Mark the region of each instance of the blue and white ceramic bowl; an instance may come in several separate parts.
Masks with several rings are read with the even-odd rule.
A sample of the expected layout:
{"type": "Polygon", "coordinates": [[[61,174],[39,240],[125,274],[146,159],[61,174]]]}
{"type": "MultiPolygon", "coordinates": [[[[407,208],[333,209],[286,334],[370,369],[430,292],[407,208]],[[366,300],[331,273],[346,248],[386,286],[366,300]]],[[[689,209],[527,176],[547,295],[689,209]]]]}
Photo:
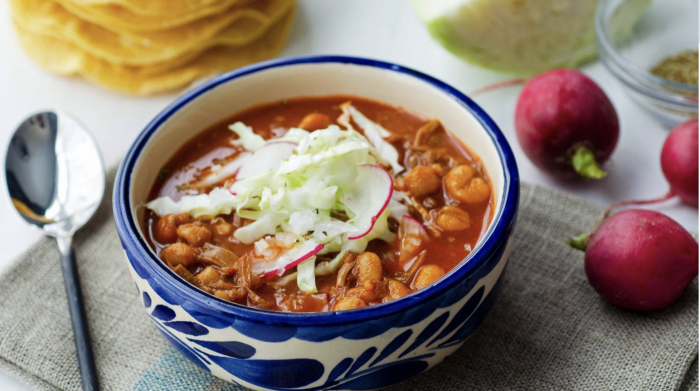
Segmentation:
{"type": "Polygon", "coordinates": [[[394,64],[351,57],[303,57],[262,63],[222,75],[185,94],[156,117],[137,138],[122,163],[117,176],[114,191],[114,214],[131,272],[146,310],[163,335],[187,357],[217,377],[249,388],[265,390],[367,390],[389,386],[424,372],[458,349],[481,325],[494,303],[507,261],[510,237],[515,224],[519,193],[519,177],[513,154],[501,131],[482,109],[457,90],[429,76],[394,64]],[[144,203],[160,169],[178,148],[196,133],[243,109],[260,103],[301,96],[325,96],[338,94],[356,95],[399,106],[429,118],[436,118],[480,156],[493,182],[495,197],[495,215],[485,235],[467,258],[440,280],[427,288],[395,301],[351,311],[303,314],[282,313],[250,308],[224,301],[203,292],[185,282],[160,261],[144,239],[141,225],[144,203]]]}

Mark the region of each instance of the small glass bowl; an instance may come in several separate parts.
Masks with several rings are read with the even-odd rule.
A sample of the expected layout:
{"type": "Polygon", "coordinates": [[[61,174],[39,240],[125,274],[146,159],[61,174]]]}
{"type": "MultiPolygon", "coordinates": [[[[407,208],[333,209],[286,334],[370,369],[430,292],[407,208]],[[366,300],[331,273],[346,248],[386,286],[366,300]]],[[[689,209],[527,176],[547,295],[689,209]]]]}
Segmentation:
{"type": "Polygon", "coordinates": [[[595,22],[599,57],[603,63],[636,102],[664,124],[672,127],[691,118],[698,118],[698,86],[674,82],[654,75],[649,70],[668,56],[672,56],[686,50],[694,50],[698,48],[698,0],[658,0],[650,3],[650,0],[602,0],[598,7],[595,22]],[[638,24],[630,31],[624,31],[622,26],[629,25],[625,20],[638,17],[642,14],[638,24]]]}

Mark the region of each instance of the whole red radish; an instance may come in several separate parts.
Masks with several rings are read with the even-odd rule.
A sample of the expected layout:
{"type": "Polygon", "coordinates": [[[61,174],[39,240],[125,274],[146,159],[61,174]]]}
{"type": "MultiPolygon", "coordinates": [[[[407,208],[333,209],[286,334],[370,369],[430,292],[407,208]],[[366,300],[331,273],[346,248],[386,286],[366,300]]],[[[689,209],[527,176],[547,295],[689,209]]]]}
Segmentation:
{"type": "Polygon", "coordinates": [[[666,140],[662,149],[661,156],[661,164],[663,172],[671,187],[671,191],[676,194],[686,203],[698,207],[698,201],[698,119],[693,119],[679,125],[671,131],[666,140]]]}
{"type": "Polygon", "coordinates": [[[698,245],[694,238],[677,223],[663,214],[649,210],[631,209],[614,214],[603,222],[589,240],[585,256],[585,271],[591,285],[600,295],[612,304],[628,309],[644,311],[661,309],[675,302],[689,284],[698,274],[698,245]]]}
{"type": "Polygon", "coordinates": [[[528,158],[539,168],[557,177],[568,179],[578,177],[596,179],[604,177],[606,173],[599,168],[609,158],[616,146],[619,134],[619,124],[617,115],[611,102],[598,85],[582,73],[571,69],[558,69],[543,73],[532,79],[525,86],[518,100],[515,119],[515,127],[518,139],[528,158]]]}

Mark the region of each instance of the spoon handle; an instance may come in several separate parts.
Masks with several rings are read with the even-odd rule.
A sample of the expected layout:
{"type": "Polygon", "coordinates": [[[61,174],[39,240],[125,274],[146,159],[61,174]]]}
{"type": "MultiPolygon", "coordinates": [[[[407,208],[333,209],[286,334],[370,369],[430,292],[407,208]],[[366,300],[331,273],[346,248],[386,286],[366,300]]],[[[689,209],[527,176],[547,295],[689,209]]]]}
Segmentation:
{"type": "Polygon", "coordinates": [[[64,237],[57,237],[58,246],[61,257],[62,268],[74,336],[83,388],[84,391],[95,391],[99,390],[97,375],[92,348],[79,277],[72,244],[72,237],[66,236],[64,237]]]}

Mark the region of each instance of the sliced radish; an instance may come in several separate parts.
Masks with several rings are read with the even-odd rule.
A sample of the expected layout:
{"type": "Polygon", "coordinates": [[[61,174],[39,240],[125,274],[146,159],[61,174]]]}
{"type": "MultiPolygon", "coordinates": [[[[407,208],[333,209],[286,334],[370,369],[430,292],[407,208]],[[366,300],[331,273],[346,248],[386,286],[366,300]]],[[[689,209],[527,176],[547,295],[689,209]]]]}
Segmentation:
{"type": "Polygon", "coordinates": [[[284,160],[292,156],[294,150],[298,145],[291,142],[269,142],[259,149],[249,158],[245,162],[238,171],[236,177],[237,181],[243,180],[257,176],[266,172],[274,172],[278,170],[284,160]]]}
{"type": "Polygon", "coordinates": [[[420,222],[412,217],[407,215],[403,216],[399,225],[398,233],[400,244],[399,261],[402,264],[412,259],[422,251],[425,246],[426,241],[429,240],[428,232],[420,222]]]}
{"type": "Polygon", "coordinates": [[[250,158],[253,154],[249,152],[241,152],[236,158],[226,163],[223,167],[218,170],[211,173],[207,176],[197,183],[197,186],[202,186],[213,185],[236,174],[244,163],[250,158]]]}
{"type": "Polygon", "coordinates": [[[308,240],[303,243],[296,246],[290,250],[282,254],[274,260],[268,261],[260,260],[252,264],[252,271],[256,274],[264,274],[264,277],[281,276],[286,271],[294,267],[305,260],[313,256],[323,249],[323,244],[318,243],[313,240],[308,240]]]}
{"type": "Polygon", "coordinates": [[[372,229],[376,221],[386,208],[392,196],[393,190],[393,179],[389,173],[383,168],[377,165],[361,165],[357,167],[358,173],[355,184],[351,189],[345,191],[343,198],[343,202],[355,215],[350,221],[355,227],[355,232],[351,233],[348,238],[354,240],[362,237],[368,234],[372,229]]]}

